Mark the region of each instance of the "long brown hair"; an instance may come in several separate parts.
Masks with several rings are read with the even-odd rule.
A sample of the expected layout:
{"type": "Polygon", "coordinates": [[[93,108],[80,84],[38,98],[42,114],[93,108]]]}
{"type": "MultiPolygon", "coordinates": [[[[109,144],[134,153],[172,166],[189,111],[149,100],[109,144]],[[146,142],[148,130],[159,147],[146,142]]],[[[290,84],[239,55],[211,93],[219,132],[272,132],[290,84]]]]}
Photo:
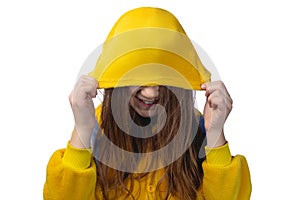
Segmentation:
{"type": "MultiPolygon", "coordinates": [[[[158,182],[156,187],[158,188],[164,182],[168,183],[164,197],[160,196],[160,199],[167,199],[170,194],[181,199],[196,199],[197,192],[202,180],[202,170],[201,165],[203,158],[198,158],[198,153],[203,150],[204,135],[199,127],[199,117],[195,112],[193,91],[179,88],[159,86],[159,98],[158,103],[164,107],[166,118],[160,131],[151,137],[143,138],[136,137],[128,134],[131,131],[139,131],[143,134],[147,134],[155,129],[155,127],[145,128],[150,122],[150,120],[154,120],[156,125],[159,126],[161,121],[160,117],[163,113],[158,113],[155,117],[145,118],[138,115],[128,104],[128,87],[105,89],[102,105],[100,131],[97,135],[94,145],[94,152],[97,169],[97,181],[102,191],[104,199],[109,199],[111,191],[114,191],[114,199],[120,197],[122,193],[126,192],[126,198],[131,197],[134,199],[132,192],[134,187],[134,179],[141,179],[147,175],[147,172],[137,174],[115,169],[102,163],[99,158],[111,159],[111,161],[117,159],[122,161],[121,165],[132,166],[137,166],[137,160],[133,158],[125,158],[125,155],[118,155],[118,159],[110,153],[111,149],[109,143],[101,143],[103,134],[115,145],[122,149],[130,152],[141,153],[155,151],[168,145],[180,131],[184,133],[184,138],[172,146],[172,151],[166,155],[162,155],[162,157],[166,156],[174,158],[174,162],[164,167],[164,174],[158,182]],[[175,159],[176,155],[176,151],[180,151],[184,145],[189,145],[179,158],[175,159]],[[127,130],[121,129],[115,119],[120,118],[127,128],[127,130]],[[132,120],[140,127],[133,130],[128,121],[132,120]],[[117,113],[113,113],[112,106],[116,106],[117,113]],[[112,96],[117,99],[117,103],[112,103],[112,96]],[[124,114],[129,109],[130,116],[124,114]],[[187,143],[191,140],[191,144],[187,143]]],[[[155,162],[150,161],[146,163],[148,168],[155,167],[155,162]]]]}

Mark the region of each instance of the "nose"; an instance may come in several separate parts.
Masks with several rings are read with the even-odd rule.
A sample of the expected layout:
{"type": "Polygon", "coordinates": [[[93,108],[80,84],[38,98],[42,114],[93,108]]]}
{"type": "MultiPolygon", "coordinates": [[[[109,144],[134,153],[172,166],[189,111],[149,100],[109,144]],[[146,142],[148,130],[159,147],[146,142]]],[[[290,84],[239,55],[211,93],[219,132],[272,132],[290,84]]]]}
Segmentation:
{"type": "Polygon", "coordinates": [[[159,86],[145,86],[147,87],[142,87],[141,91],[141,95],[148,100],[152,100],[158,97],[159,93],[159,86]]]}

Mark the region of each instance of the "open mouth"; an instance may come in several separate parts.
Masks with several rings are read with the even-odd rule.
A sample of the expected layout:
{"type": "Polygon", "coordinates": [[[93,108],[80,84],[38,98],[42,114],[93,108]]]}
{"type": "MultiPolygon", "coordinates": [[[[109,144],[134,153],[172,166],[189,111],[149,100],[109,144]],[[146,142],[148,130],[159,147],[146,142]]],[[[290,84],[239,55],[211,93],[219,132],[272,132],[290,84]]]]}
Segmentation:
{"type": "Polygon", "coordinates": [[[149,101],[151,100],[146,100],[136,97],[137,100],[143,105],[149,107],[158,103],[158,99],[156,99],[149,101]]]}

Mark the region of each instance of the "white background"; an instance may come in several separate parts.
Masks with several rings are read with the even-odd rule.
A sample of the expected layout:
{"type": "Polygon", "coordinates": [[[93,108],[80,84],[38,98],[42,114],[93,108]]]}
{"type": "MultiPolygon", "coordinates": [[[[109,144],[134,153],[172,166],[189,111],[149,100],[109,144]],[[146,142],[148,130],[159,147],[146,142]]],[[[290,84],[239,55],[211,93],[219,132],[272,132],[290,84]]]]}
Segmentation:
{"type": "Polygon", "coordinates": [[[0,174],[0,199],[42,199],[42,191],[46,173],[46,165],[52,153],[57,149],[66,147],[73,127],[73,118],[68,100],[68,96],[75,82],[79,69],[89,54],[104,41],[114,22],[127,10],[141,6],[155,6],[164,8],[176,15],[190,38],[198,43],[208,54],[214,62],[234,101],[234,108],[226,124],[225,132],[231,147],[232,154],[242,154],[246,156],[250,167],[253,187],[252,199],[300,199],[299,184],[300,174],[298,138],[299,133],[299,69],[300,34],[299,25],[300,13],[297,1],[265,1],[261,0],[249,1],[176,1],[172,0],[106,1],[36,1],[11,1],[0,2],[0,108],[1,126],[0,151],[1,155],[0,174]]]}

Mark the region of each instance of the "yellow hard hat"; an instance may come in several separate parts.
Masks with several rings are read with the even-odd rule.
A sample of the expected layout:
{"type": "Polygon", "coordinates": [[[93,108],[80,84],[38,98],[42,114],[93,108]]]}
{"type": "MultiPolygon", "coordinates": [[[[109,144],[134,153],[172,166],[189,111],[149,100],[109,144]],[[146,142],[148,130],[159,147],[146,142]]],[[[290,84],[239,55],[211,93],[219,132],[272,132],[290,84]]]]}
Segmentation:
{"type": "Polygon", "coordinates": [[[129,86],[144,86],[161,85],[178,87],[186,89],[199,90],[202,83],[210,81],[210,74],[202,64],[192,43],[186,34],[179,22],[174,15],[167,11],[159,8],[145,7],[140,7],[127,12],[119,18],[112,29],[103,45],[103,50],[97,61],[95,68],[88,74],[98,80],[98,88],[107,88],[129,86]]]}

